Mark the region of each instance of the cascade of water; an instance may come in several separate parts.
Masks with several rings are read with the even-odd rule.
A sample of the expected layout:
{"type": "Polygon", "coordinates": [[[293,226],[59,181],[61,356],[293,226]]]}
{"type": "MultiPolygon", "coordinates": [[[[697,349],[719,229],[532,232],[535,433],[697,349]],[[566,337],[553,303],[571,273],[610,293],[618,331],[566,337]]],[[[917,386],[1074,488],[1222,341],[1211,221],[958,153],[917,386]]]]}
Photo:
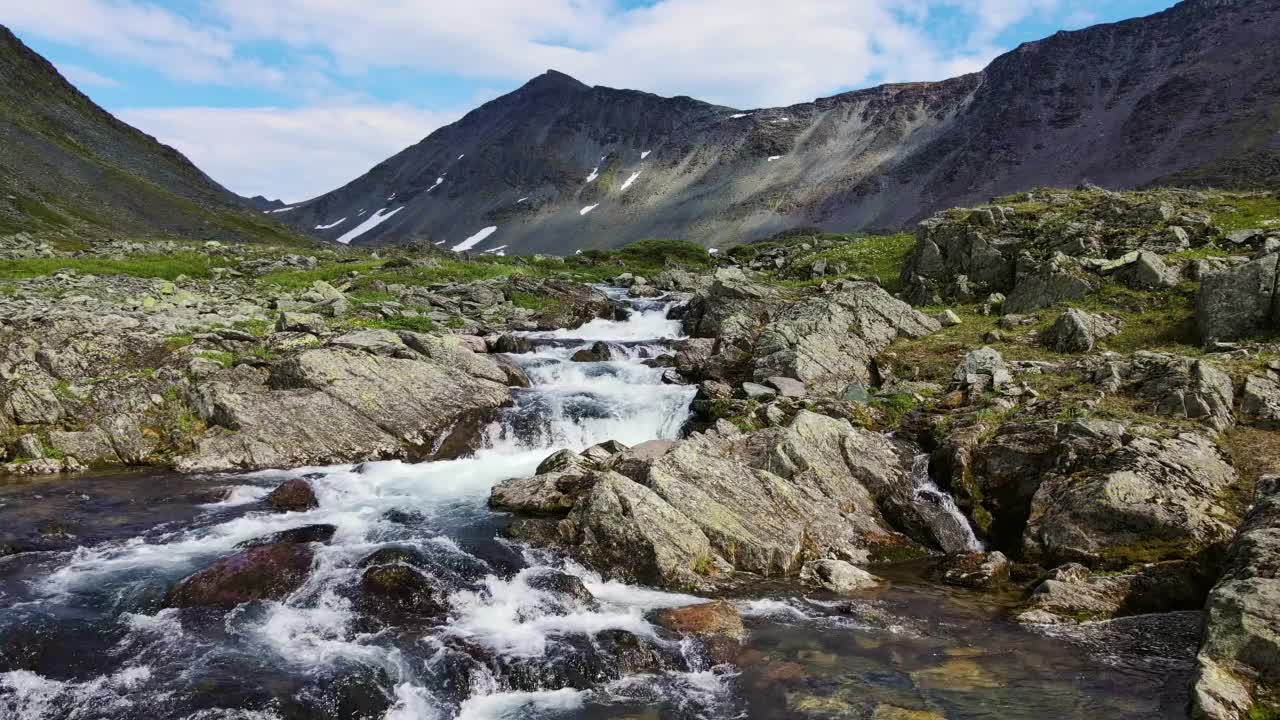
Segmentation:
{"type": "Polygon", "coordinates": [[[938,508],[950,520],[952,525],[960,532],[966,549],[970,552],[982,552],[985,548],[974,532],[968,520],[958,507],[951,495],[937,486],[932,479],[929,472],[930,455],[924,453],[913,456],[911,479],[914,487],[915,501],[919,504],[938,508]]]}
{"type": "MultiPolygon", "coordinates": [[[[182,527],[161,527],[133,539],[77,549],[35,584],[30,612],[40,617],[69,612],[100,615],[105,626],[123,626],[124,638],[96,675],[81,682],[50,680],[26,671],[0,673],[0,717],[8,708],[32,719],[73,716],[95,705],[116,704],[122,716],[187,717],[149,704],[147,698],[166,698],[164,708],[178,708],[200,678],[232,676],[258,688],[260,676],[294,684],[341,676],[354,667],[383,681],[395,702],[385,718],[492,718],[521,716],[609,701],[613,685],[571,690],[567,680],[583,663],[598,662],[604,675],[618,677],[618,692],[637,693],[637,682],[683,706],[702,707],[708,717],[730,692],[685,645],[663,640],[644,617],[652,609],[696,602],[698,598],[619,585],[555,556],[520,549],[493,537],[505,519],[486,509],[487,493],[497,480],[529,474],[551,452],[566,447],[579,450],[611,438],[629,444],[677,436],[686,419],[695,388],[662,384],[662,369],[644,366],[643,360],[669,350],[668,342],[681,336],[680,322],[667,319],[670,300],[625,301],[621,290],[607,290],[614,299],[631,305],[625,320],[595,320],[575,329],[528,334],[536,350],[510,358],[525,369],[532,383],[484,432],[483,447],[470,458],[419,464],[391,461],[254,473],[243,477],[227,501],[211,505],[198,522],[182,527]],[[229,612],[215,632],[189,628],[180,612],[136,600],[231,552],[242,542],[310,523],[335,526],[333,541],[317,548],[313,569],[304,586],[285,599],[229,612]],[[430,582],[448,601],[449,619],[440,625],[370,634],[352,595],[362,575],[361,559],[386,545],[411,548],[433,559],[430,582]],[[657,648],[666,671],[638,680],[593,648],[598,632],[628,632],[657,648]],[[305,475],[316,492],[320,508],[303,513],[264,513],[254,503],[271,484],[305,475]],[[589,605],[532,581],[537,574],[555,571],[578,576],[598,602],[589,605]],[[571,354],[598,341],[611,343],[616,360],[572,363],[571,354]],[[414,641],[408,645],[396,638],[406,631],[414,641]]],[[[230,709],[251,704],[249,689],[238,687],[243,696],[214,717],[241,717],[230,709]]],[[[189,698],[188,708],[218,706],[219,698],[189,698]]]]}

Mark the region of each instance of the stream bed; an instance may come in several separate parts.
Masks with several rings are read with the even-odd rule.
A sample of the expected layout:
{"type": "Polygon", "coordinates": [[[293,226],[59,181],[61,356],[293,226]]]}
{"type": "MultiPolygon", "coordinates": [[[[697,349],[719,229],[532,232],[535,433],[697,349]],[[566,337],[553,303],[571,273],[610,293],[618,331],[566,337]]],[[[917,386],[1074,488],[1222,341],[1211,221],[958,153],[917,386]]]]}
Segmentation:
{"type": "MultiPolygon", "coordinates": [[[[530,474],[549,453],[615,439],[630,445],[657,438],[677,439],[688,417],[694,387],[662,384],[662,369],[644,365],[681,335],[664,299],[630,301],[611,289],[614,299],[631,307],[625,320],[595,320],[578,329],[529,334],[535,352],[513,356],[533,381],[485,432],[483,449],[465,459],[417,464],[394,461],[213,476],[128,472],[0,481],[0,542],[18,538],[29,550],[0,560],[0,720],[187,718],[194,720],[600,718],[872,718],[883,720],[1182,718],[1199,620],[1196,612],[1146,617],[1066,629],[1027,629],[1002,619],[1016,597],[943,588],[924,581],[919,566],[875,570],[890,581],[881,588],[846,598],[799,592],[794,585],[760,585],[732,596],[751,634],[732,664],[706,655],[695,642],[661,631],[648,620],[653,610],[699,602],[702,598],[610,582],[552,552],[535,551],[501,538],[510,517],[487,509],[490,487],[504,478],[530,474]],[[283,601],[249,603],[229,611],[165,608],[165,595],[177,581],[259,537],[317,523],[335,527],[331,541],[318,547],[307,582],[283,601]],[[364,557],[389,547],[406,548],[427,559],[430,583],[447,604],[447,618],[388,625],[368,617],[353,597],[364,557]],[[320,500],[317,510],[269,513],[260,500],[283,480],[307,477],[320,500]],[[617,360],[571,363],[571,354],[598,341],[609,342],[617,360]],[[578,578],[595,600],[585,599],[561,582],[566,574],[578,578]]],[[[921,490],[944,505],[950,499],[922,479],[921,490]]]]}

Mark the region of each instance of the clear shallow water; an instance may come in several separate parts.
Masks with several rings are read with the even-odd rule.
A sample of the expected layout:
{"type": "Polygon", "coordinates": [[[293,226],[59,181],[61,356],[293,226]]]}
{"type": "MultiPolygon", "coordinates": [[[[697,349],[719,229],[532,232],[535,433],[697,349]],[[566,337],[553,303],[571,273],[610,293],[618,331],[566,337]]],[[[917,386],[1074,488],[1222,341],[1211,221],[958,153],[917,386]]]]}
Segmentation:
{"type": "Polygon", "coordinates": [[[46,549],[0,560],[0,719],[87,718],[376,718],[380,719],[866,717],[883,703],[953,718],[1177,718],[1185,695],[1186,644],[1173,644],[1150,658],[1144,650],[1116,653],[1117,643],[1037,635],[998,620],[1004,599],[938,590],[905,573],[887,588],[853,600],[795,595],[787,588],[763,587],[736,599],[753,634],[732,665],[705,656],[694,643],[658,631],[646,618],[653,609],[697,602],[698,598],[608,582],[554,554],[529,550],[498,539],[509,518],[486,509],[489,488],[503,478],[529,474],[552,450],[617,439],[630,444],[680,433],[694,389],[660,384],[661,371],[640,364],[680,333],[662,301],[638,301],[628,321],[594,321],[575,331],[535,334],[537,352],[516,357],[535,383],[486,434],[485,448],[469,459],[423,464],[384,462],[203,478],[139,474],[26,481],[0,487],[0,535],[39,543],[46,549]],[[256,537],[317,522],[336,526],[335,538],[317,551],[309,581],[284,601],[246,605],[229,612],[164,609],[163,597],[172,584],[256,537]],[[362,557],[387,546],[412,547],[431,560],[430,581],[450,608],[445,619],[386,626],[363,615],[352,599],[362,557]],[[308,476],[321,502],[316,511],[282,514],[265,512],[258,500],[283,479],[308,476]],[[596,605],[548,590],[538,580],[552,569],[581,577],[596,605]],[[571,353],[600,339],[612,343],[622,359],[606,363],[568,363],[571,353]],[[208,489],[232,486],[228,498],[209,504],[208,489]]]}

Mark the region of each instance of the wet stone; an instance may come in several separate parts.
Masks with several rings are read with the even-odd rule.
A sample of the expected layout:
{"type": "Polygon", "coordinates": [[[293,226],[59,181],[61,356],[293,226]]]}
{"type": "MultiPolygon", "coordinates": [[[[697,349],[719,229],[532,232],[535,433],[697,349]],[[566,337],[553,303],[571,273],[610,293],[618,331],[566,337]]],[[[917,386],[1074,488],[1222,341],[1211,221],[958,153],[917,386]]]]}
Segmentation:
{"type": "Polygon", "coordinates": [[[312,524],[286,530],[250,540],[238,544],[236,548],[249,548],[282,543],[329,543],[336,532],[336,526],[329,524],[312,524]]]}
{"type": "Polygon", "coordinates": [[[319,508],[319,502],[313,490],[308,482],[302,479],[293,479],[283,483],[270,493],[265,500],[266,504],[273,509],[280,512],[303,512],[319,508]]]}

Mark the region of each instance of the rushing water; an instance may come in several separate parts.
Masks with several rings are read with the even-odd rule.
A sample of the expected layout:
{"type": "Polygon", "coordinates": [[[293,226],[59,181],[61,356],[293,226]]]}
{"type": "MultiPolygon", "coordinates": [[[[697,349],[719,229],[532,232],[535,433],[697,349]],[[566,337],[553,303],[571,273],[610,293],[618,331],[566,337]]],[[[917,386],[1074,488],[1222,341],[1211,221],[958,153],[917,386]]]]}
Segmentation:
{"type": "Polygon", "coordinates": [[[534,382],[485,433],[484,448],[468,459],[420,464],[385,462],[198,478],[134,474],[0,484],[0,537],[40,538],[52,548],[0,560],[0,720],[135,718],[255,720],[318,718],[438,719],[557,718],[862,718],[888,706],[937,713],[917,718],[1127,718],[1178,717],[1196,618],[1160,619],[1160,647],[1118,642],[1104,631],[1051,637],[1006,624],[1000,617],[1010,599],[941,589],[918,582],[908,569],[883,588],[852,600],[811,595],[761,585],[737,598],[752,634],[736,665],[715,664],[691,642],[659,631],[647,619],[653,609],[696,602],[699,598],[612,583],[549,552],[538,552],[498,539],[509,518],[486,508],[489,488],[501,479],[530,473],[555,448],[677,437],[688,415],[693,388],[661,384],[661,372],[642,361],[667,350],[680,331],[661,301],[633,301],[628,319],[533,335],[536,352],[515,356],[534,382]],[[175,582],[251,539],[316,522],[338,528],[331,542],[319,547],[307,583],[283,601],[248,604],[231,611],[164,609],[163,596],[175,582]],[[386,626],[364,617],[352,598],[362,557],[387,546],[414,548],[430,560],[430,580],[449,605],[447,620],[386,626]],[[305,474],[317,492],[321,507],[305,513],[267,513],[258,502],[273,485],[305,474]],[[553,571],[580,577],[597,601],[590,604],[539,582],[553,571]],[[621,359],[594,363],[568,362],[571,353],[603,339],[621,359]],[[207,489],[231,485],[229,497],[207,504],[207,489]]]}

